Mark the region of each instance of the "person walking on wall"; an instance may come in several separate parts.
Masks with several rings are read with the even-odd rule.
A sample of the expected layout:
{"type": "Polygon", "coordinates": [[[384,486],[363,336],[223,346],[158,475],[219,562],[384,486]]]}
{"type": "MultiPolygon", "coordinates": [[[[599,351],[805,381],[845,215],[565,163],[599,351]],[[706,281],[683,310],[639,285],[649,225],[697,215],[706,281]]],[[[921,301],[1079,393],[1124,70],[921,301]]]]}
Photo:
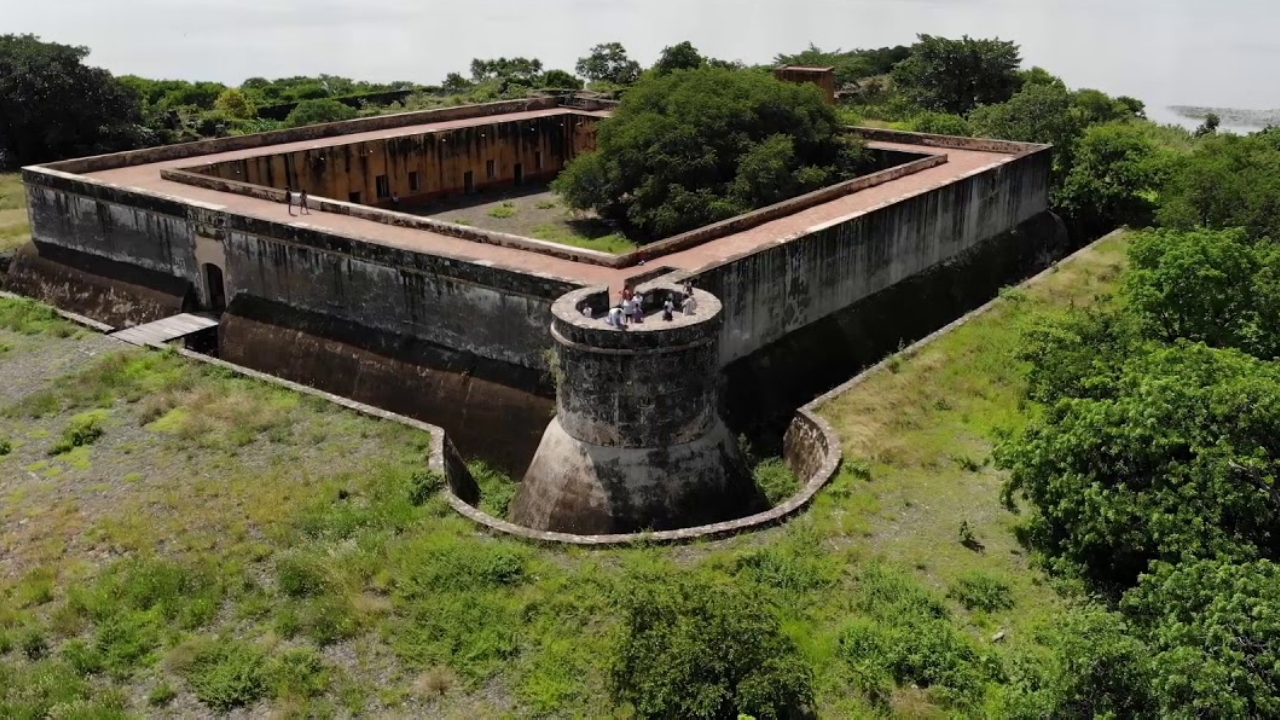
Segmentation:
{"type": "Polygon", "coordinates": [[[291,186],[286,186],[285,197],[288,213],[291,217],[295,215],[293,210],[294,194],[291,186]]]}
{"type": "Polygon", "coordinates": [[[309,199],[307,190],[302,188],[299,198],[299,206],[301,214],[310,215],[308,203],[309,199]]]}

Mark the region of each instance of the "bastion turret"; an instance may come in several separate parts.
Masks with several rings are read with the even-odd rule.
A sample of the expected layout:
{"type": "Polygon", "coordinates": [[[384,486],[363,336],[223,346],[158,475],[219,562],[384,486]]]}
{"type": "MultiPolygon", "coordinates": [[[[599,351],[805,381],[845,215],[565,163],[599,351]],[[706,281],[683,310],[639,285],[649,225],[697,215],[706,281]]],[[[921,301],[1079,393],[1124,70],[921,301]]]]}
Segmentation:
{"type": "Polygon", "coordinates": [[[514,500],[512,520],[530,528],[581,534],[609,534],[688,527],[739,517],[760,509],[762,503],[736,441],[717,412],[718,339],[722,321],[720,302],[708,292],[692,290],[696,308],[690,315],[680,311],[686,293],[675,285],[652,283],[639,288],[645,299],[645,321],[620,330],[605,323],[610,296],[602,287],[569,292],[554,303],[551,333],[557,352],[557,415],[550,423],[514,500]],[[677,308],[672,321],[662,320],[661,307],[669,297],[677,308]]]}

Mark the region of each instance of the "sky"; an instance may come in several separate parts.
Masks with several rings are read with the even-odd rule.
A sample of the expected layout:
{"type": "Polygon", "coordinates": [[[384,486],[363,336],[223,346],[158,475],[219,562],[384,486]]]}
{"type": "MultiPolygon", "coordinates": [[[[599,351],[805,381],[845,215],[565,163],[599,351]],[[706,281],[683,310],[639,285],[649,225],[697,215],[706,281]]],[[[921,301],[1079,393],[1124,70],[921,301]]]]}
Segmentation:
{"type": "Polygon", "coordinates": [[[1273,0],[1003,0],[664,0],[382,0],[16,0],[4,11],[4,32],[34,33],[48,40],[91,47],[90,62],[120,74],[238,83],[248,77],[332,74],[376,81],[438,82],[450,71],[466,72],[471,58],[522,55],[541,58],[547,67],[568,68],[594,44],[618,40],[642,63],[651,63],[663,47],[688,39],[707,55],[758,63],[814,43],[827,49],[909,44],[918,33],[999,37],[1020,43],[1026,65],[1041,65],[1076,86],[1139,97],[1155,108],[1174,104],[1265,109],[1280,107],[1280,85],[1264,71],[1280,66],[1280,44],[1273,29],[1280,26],[1280,3],[1273,0]]]}

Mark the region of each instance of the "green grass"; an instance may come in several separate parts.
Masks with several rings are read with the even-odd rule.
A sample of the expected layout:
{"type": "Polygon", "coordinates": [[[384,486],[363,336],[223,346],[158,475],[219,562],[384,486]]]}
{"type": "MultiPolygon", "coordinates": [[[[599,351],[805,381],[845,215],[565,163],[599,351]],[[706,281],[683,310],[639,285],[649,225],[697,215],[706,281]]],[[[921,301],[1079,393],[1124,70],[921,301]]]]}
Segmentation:
{"type": "Polygon", "coordinates": [[[491,217],[502,219],[513,217],[518,214],[518,209],[512,202],[504,202],[488,212],[491,217]]]}
{"type": "MultiPolygon", "coordinates": [[[[468,717],[626,717],[609,699],[607,676],[622,598],[640,582],[688,574],[737,586],[774,611],[812,669],[819,717],[980,715],[999,688],[998,667],[1040,653],[1036,632],[1066,605],[1012,537],[1017,518],[999,503],[1000,474],[987,461],[997,434],[1025,423],[1022,370],[1015,356],[1019,328],[1036,315],[1086,303],[1114,286],[1122,268],[1124,240],[1112,240],[1067,262],[1028,289],[1007,292],[995,309],[914,354],[908,352],[820,410],[842,436],[847,462],[806,513],[784,526],[721,541],[687,546],[592,550],[534,546],[487,534],[451,511],[424,465],[428,444],[421,434],[199,365],[172,354],[136,350],[97,356],[0,411],[0,435],[13,441],[0,469],[42,465],[57,476],[16,472],[0,486],[0,520],[6,552],[0,555],[0,715],[44,716],[57,705],[75,706],[95,717],[144,716],[165,705],[206,713],[240,707],[287,716],[376,715],[468,717]],[[47,457],[48,450],[83,413],[99,413],[105,433],[65,455],[47,457]],[[91,468],[68,462],[76,452],[92,459],[91,468]],[[974,542],[960,542],[963,523],[974,542]]],[[[502,516],[515,484],[475,463],[485,510],[502,516]]],[[[37,331],[33,339],[53,348],[82,341],[37,331]]],[[[24,354],[40,350],[27,348],[0,358],[0,373],[24,354]]],[[[0,341],[20,334],[0,328],[0,341]]]]}
{"type": "Polygon", "coordinates": [[[30,238],[30,230],[26,207],[26,198],[20,174],[0,174],[0,252],[14,249],[26,243],[30,238]]]}
{"type": "Polygon", "coordinates": [[[639,246],[618,233],[590,234],[577,231],[567,225],[546,223],[535,226],[531,235],[536,239],[613,254],[624,254],[635,249],[639,246]]]}

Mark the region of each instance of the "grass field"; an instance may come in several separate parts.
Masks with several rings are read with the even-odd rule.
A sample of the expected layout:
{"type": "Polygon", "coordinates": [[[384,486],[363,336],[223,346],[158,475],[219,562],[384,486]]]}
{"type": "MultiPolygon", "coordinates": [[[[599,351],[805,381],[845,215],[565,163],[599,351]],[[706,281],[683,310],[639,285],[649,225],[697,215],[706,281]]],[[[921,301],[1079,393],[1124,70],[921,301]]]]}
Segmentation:
{"type": "Polygon", "coordinates": [[[635,249],[637,245],[600,220],[576,214],[566,208],[555,194],[549,191],[532,193],[524,192],[494,193],[486,202],[476,202],[476,196],[469,196],[464,203],[425,208],[424,212],[435,219],[577,247],[615,254],[622,254],[635,249]]]}
{"type": "Polygon", "coordinates": [[[26,208],[25,197],[19,174],[0,174],[0,253],[19,247],[30,239],[30,230],[26,208]]]}
{"type": "Polygon", "coordinates": [[[746,588],[777,611],[814,671],[820,717],[947,717],[983,713],[983,690],[962,699],[908,682],[888,683],[849,656],[850,637],[905,637],[902,608],[927,605],[942,614],[930,627],[972,651],[1002,661],[1036,649],[1036,632],[1065,602],[1030,563],[1011,535],[1018,518],[999,504],[1000,475],[987,462],[996,436],[1023,423],[1022,368],[1015,357],[1019,328],[1033,316],[1088,302],[1113,286],[1122,269],[1124,240],[1113,239],[1078,255],[1026,290],[1008,291],[995,309],[913,355],[902,355],[821,410],[845,439],[846,466],[808,512],[786,526],[727,540],[681,547],[597,551],[541,548],[487,536],[449,510],[422,469],[427,437],[164,353],[137,351],[66,325],[37,305],[0,300],[0,528],[0,717],[204,716],[213,708],[255,716],[628,717],[608,701],[607,674],[617,617],[615,599],[639,573],[693,574],[746,588]]]}

